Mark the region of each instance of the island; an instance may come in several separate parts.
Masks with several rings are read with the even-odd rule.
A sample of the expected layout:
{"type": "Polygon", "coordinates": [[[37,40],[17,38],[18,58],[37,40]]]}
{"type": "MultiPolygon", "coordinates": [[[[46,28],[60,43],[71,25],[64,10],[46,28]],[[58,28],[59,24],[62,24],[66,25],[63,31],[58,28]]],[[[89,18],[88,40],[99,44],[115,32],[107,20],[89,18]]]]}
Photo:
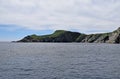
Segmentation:
{"type": "Polygon", "coordinates": [[[56,30],[53,34],[45,35],[40,36],[35,34],[31,35],[29,35],[18,41],[16,42],[61,42],[59,43],[64,42],[73,42],[88,43],[120,43],[120,26],[118,29],[112,32],[107,33],[93,34],[89,34],[89,35],[87,34],[75,32],[63,30],[56,30]]]}

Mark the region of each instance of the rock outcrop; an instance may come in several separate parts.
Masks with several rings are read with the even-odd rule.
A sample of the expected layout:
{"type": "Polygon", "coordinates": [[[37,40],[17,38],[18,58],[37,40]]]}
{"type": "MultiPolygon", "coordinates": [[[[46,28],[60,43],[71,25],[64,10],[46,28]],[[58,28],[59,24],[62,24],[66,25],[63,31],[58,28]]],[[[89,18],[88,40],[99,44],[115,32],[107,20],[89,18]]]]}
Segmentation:
{"type": "Polygon", "coordinates": [[[56,30],[53,34],[40,36],[33,34],[35,35],[30,35],[25,37],[22,39],[16,42],[74,42],[89,43],[120,43],[120,28],[118,28],[118,29],[112,32],[107,33],[95,34],[91,34],[89,35],[81,33],[68,31],[62,30],[56,30]]]}

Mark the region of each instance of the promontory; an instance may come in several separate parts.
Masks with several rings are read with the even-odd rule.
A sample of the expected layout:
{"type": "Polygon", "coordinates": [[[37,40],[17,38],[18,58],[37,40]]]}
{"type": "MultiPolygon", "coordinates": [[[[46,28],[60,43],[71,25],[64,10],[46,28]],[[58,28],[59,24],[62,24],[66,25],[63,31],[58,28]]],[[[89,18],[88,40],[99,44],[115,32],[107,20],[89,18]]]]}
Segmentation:
{"type": "Polygon", "coordinates": [[[92,34],[88,34],[90,35],[86,34],[75,32],[63,30],[57,30],[52,34],[39,36],[39,35],[32,34],[34,35],[29,35],[18,41],[16,42],[73,42],[88,43],[120,43],[120,26],[118,29],[112,32],[106,33],[92,34]]]}

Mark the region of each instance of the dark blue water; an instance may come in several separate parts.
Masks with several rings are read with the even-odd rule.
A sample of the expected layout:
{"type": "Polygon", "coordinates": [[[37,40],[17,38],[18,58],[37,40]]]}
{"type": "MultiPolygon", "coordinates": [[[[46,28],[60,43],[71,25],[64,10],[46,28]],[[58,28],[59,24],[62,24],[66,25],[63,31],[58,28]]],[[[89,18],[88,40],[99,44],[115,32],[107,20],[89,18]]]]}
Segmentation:
{"type": "Polygon", "coordinates": [[[120,79],[120,45],[116,44],[90,44],[72,43],[0,43],[0,79],[120,79]]]}

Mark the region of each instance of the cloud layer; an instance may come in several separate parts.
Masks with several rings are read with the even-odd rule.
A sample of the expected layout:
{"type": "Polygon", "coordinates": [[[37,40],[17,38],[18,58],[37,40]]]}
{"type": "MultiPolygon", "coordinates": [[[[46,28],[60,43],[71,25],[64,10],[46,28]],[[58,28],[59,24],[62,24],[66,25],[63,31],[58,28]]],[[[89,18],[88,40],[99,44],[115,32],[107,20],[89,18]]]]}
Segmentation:
{"type": "Polygon", "coordinates": [[[81,32],[98,32],[96,31],[102,32],[109,31],[115,29],[120,26],[120,0],[0,0],[0,24],[15,25],[24,28],[36,30],[53,30],[60,29],[73,30],[71,29],[77,30],[81,32]]]}

